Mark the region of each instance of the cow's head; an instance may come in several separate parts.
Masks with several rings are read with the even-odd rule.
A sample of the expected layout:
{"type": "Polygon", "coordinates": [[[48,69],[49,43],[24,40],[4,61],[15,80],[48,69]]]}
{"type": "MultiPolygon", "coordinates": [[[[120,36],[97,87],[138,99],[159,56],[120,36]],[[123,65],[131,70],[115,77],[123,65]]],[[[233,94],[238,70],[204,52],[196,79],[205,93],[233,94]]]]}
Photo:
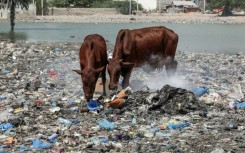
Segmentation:
{"type": "Polygon", "coordinates": [[[100,72],[102,72],[103,71],[105,67],[103,67],[96,69],[89,67],[91,68],[85,68],[82,70],[72,70],[74,71],[80,75],[81,75],[83,85],[83,89],[85,96],[85,97],[88,103],[93,97],[93,96],[95,89],[96,83],[98,79],[100,72]]]}
{"type": "Polygon", "coordinates": [[[112,58],[114,59],[109,60],[109,62],[108,67],[107,67],[110,78],[109,87],[110,90],[116,90],[118,88],[118,84],[122,68],[127,68],[131,67],[135,65],[134,63],[127,62],[123,62],[122,59],[112,58]]]}

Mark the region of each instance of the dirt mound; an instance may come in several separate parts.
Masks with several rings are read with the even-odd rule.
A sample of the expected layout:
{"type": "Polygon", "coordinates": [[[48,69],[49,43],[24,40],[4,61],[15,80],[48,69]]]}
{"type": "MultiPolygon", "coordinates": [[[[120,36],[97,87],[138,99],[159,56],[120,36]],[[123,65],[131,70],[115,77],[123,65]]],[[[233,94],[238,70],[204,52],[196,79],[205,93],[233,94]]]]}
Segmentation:
{"type": "Polygon", "coordinates": [[[160,90],[155,92],[145,91],[141,90],[133,93],[129,96],[126,102],[126,106],[122,109],[126,111],[132,110],[131,111],[136,109],[140,107],[144,107],[145,108],[149,111],[158,110],[162,112],[163,113],[167,113],[172,115],[175,114],[186,114],[193,111],[202,110],[206,110],[206,104],[196,98],[192,92],[185,89],[180,88],[176,88],[168,85],[166,85],[160,90]]]}

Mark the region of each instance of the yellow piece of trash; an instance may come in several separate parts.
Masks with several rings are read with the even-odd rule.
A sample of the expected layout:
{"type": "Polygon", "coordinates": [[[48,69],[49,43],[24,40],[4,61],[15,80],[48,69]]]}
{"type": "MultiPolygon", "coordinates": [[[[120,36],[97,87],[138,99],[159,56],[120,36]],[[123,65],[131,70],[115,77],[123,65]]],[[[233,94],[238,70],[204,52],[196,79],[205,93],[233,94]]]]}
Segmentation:
{"type": "Polygon", "coordinates": [[[163,124],[158,127],[161,129],[166,129],[166,128],[170,123],[177,124],[178,122],[172,119],[170,119],[170,120],[163,124]]]}
{"type": "Polygon", "coordinates": [[[22,109],[23,108],[18,108],[14,110],[14,113],[19,113],[22,109]]]}

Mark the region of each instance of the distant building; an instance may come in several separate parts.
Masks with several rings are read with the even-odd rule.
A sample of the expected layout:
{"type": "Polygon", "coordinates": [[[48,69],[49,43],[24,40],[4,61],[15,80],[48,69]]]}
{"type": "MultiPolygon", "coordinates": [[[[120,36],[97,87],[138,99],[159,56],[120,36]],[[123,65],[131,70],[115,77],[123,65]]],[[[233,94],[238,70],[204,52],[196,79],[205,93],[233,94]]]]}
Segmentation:
{"type": "Polygon", "coordinates": [[[194,2],[190,1],[173,1],[170,5],[166,6],[166,12],[170,13],[174,13],[185,12],[185,13],[190,12],[200,12],[200,9],[199,8],[194,2]]]}
{"type": "MultiPolygon", "coordinates": [[[[169,8],[169,6],[173,4],[174,0],[157,0],[157,9],[158,11],[161,10],[161,12],[167,12],[167,8],[169,8]]],[[[190,4],[188,3],[193,3],[200,8],[203,8],[204,4],[204,0],[180,0],[180,3],[185,3],[190,4]]]]}

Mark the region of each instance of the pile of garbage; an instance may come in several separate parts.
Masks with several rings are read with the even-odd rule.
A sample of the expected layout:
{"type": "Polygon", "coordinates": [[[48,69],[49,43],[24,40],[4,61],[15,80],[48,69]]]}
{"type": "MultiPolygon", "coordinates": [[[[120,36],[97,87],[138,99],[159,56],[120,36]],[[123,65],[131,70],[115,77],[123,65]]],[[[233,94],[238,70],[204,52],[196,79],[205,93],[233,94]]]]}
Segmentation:
{"type": "MultiPolygon", "coordinates": [[[[0,47],[0,152],[52,152],[56,153],[63,152],[213,152],[244,152],[245,128],[245,101],[244,97],[245,89],[245,56],[241,54],[228,55],[222,54],[208,54],[177,51],[176,59],[179,63],[175,78],[168,80],[165,71],[155,71],[151,73],[146,73],[139,68],[134,69],[131,78],[130,87],[123,90],[114,91],[105,96],[97,96],[87,104],[83,99],[83,95],[81,77],[71,70],[79,68],[78,55],[80,44],[76,43],[41,43],[24,42],[10,43],[2,41],[0,47]]],[[[112,50],[111,45],[108,49],[109,54],[112,50]]]]}

